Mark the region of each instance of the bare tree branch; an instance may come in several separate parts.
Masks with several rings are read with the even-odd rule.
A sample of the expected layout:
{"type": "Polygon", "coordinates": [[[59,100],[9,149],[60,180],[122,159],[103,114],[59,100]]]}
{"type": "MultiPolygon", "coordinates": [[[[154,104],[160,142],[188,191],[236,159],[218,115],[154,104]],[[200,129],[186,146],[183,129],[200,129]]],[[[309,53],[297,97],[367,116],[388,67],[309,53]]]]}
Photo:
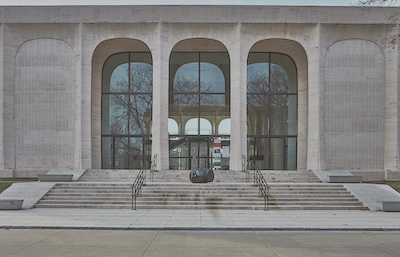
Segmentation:
{"type": "Polygon", "coordinates": [[[357,3],[357,5],[364,6],[382,6],[386,5],[386,6],[394,4],[398,1],[396,0],[359,0],[357,3]]]}

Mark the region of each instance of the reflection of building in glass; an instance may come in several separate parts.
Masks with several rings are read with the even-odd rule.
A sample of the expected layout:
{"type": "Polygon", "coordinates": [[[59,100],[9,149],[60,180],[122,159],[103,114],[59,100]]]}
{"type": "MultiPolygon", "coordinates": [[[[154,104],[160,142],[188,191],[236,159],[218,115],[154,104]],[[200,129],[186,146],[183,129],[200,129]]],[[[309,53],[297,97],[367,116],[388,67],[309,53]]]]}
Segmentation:
{"type": "Polygon", "coordinates": [[[386,19],[400,8],[375,8],[366,10],[353,7],[218,6],[100,6],[70,7],[0,7],[0,56],[4,59],[0,64],[1,116],[0,175],[36,174],[52,169],[130,169],[149,168],[152,157],[157,156],[157,168],[186,170],[200,167],[241,171],[244,155],[251,167],[276,170],[350,171],[367,174],[370,179],[399,178],[399,65],[399,49],[387,40],[398,28],[386,19]]]}

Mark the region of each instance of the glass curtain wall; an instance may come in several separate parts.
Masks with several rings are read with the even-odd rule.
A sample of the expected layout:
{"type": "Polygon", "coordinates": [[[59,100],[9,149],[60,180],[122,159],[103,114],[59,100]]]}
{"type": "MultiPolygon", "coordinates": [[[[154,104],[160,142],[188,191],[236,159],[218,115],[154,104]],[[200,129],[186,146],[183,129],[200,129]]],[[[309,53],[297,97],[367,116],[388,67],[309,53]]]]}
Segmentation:
{"type": "Polygon", "coordinates": [[[287,55],[276,53],[253,53],[249,53],[247,71],[247,102],[248,156],[250,165],[254,168],[260,169],[279,170],[295,170],[297,163],[297,72],[296,67],[292,59],[287,55]]]}
{"type": "Polygon", "coordinates": [[[170,169],[179,169],[186,170],[196,168],[223,168],[228,169],[226,160],[222,161],[222,153],[221,140],[227,147],[225,152],[228,153],[229,149],[229,134],[220,134],[218,130],[218,124],[223,120],[230,117],[230,109],[229,58],[228,53],[206,52],[172,52],[170,59],[169,109],[170,157],[170,169]]]}
{"type": "Polygon", "coordinates": [[[110,56],[104,64],[102,78],[102,132],[101,136],[102,144],[102,169],[130,169],[149,168],[151,155],[151,130],[152,108],[152,63],[151,54],[147,52],[140,53],[136,52],[120,53],[110,56]]]}

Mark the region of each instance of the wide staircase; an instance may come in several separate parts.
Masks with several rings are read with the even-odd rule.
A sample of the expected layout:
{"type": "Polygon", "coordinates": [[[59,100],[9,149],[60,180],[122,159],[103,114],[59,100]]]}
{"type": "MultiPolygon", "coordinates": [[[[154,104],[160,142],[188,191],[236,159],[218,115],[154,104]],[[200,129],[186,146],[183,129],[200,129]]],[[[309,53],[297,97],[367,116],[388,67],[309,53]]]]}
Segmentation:
{"type": "MultiPolygon", "coordinates": [[[[246,176],[244,172],[237,173],[230,171],[216,171],[214,182],[210,183],[189,183],[189,172],[175,171],[165,171],[152,174],[152,179],[147,171],[147,182],[142,188],[141,196],[137,198],[136,209],[231,209],[264,210],[264,198],[259,196],[258,188],[253,185],[252,172],[246,181],[246,176]]],[[[58,183],[33,207],[40,208],[94,208],[127,209],[133,208],[132,201],[132,184],[139,171],[89,170],[76,182],[58,183]]],[[[365,208],[342,184],[331,184],[321,183],[312,172],[287,171],[275,172],[262,172],[270,187],[268,203],[270,210],[360,210],[365,208]]]]}

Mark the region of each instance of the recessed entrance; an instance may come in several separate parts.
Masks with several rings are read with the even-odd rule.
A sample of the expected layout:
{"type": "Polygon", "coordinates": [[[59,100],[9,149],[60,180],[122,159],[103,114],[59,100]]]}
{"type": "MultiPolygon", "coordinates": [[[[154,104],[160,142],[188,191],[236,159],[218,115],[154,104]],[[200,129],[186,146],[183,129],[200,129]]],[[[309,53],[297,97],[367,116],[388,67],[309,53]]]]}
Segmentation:
{"type": "Polygon", "coordinates": [[[183,136],[179,137],[170,137],[170,169],[179,170],[190,170],[198,167],[205,168],[221,169],[225,170],[229,169],[229,150],[230,142],[229,137],[196,136],[183,136]]]}
{"type": "Polygon", "coordinates": [[[175,46],[171,54],[170,61],[169,104],[170,164],[170,169],[184,170],[198,168],[229,169],[230,110],[230,65],[229,56],[224,46],[219,41],[204,39],[183,40],[175,46]]]}

